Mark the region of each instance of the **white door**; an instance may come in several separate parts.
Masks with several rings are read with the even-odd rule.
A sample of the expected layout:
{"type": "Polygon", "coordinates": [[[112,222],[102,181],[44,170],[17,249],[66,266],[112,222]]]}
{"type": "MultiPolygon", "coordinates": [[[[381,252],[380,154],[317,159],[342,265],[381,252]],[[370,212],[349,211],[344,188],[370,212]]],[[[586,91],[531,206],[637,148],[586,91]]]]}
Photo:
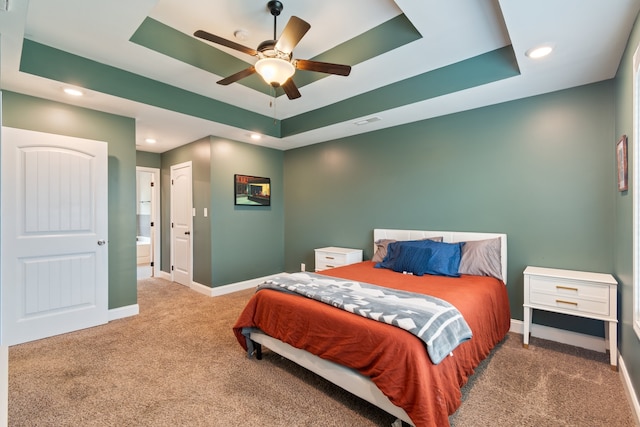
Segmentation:
{"type": "Polygon", "coordinates": [[[103,142],[3,127],[2,132],[1,157],[2,166],[1,201],[2,218],[1,223],[1,341],[3,345],[12,345],[102,324],[108,322],[108,274],[107,221],[108,191],[107,144],[103,142]]]}
{"type": "Polygon", "coordinates": [[[186,286],[191,286],[192,254],[192,241],[191,237],[192,223],[192,170],[191,162],[185,162],[171,167],[171,243],[172,280],[186,286]]]}

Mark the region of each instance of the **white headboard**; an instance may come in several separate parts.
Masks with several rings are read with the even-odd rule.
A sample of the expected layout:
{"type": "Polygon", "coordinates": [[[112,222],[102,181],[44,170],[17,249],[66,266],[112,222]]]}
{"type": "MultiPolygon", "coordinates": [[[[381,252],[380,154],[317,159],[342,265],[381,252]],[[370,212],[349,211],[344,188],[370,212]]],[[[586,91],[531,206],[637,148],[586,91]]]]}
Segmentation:
{"type": "Polygon", "coordinates": [[[379,229],[374,229],[374,255],[377,248],[375,242],[381,239],[391,239],[400,241],[411,240],[418,240],[431,237],[442,237],[444,242],[451,243],[467,241],[491,239],[499,237],[501,240],[501,260],[503,281],[506,283],[507,273],[507,235],[499,233],[456,232],[450,231],[435,231],[413,230],[379,229]]]}

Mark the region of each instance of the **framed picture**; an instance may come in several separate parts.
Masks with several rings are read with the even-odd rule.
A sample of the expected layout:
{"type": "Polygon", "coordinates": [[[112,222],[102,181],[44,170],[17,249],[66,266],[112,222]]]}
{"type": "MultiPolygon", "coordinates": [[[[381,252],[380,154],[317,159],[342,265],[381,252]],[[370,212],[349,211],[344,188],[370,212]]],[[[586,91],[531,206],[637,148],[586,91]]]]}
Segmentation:
{"type": "Polygon", "coordinates": [[[622,192],[628,190],[628,173],[627,150],[627,136],[623,135],[618,141],[616,145],[617,173],[618,191],[622,192]]]}
{"type": "Polygon", "coordinates": [[[270,178],[238,174],[234,174],[234,194],[235,200],[234,204],[240,206],[270,206],[270,178]]]}

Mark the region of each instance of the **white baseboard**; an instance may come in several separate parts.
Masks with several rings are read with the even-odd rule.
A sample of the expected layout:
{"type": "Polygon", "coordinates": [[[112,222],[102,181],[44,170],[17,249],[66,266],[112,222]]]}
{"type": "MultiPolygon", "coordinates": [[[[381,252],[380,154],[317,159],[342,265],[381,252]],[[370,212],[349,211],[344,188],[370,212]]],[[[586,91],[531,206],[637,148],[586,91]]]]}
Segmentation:
{"type": "Polygon", "coordinates": [[[635,415],[635,419],[636,425],[640,425],[640,403],[638,400],[637,394],[630,379],[626,366],[622,357],[620,355],[618,358],[618,363],[619,371],[622,383],[633,413],[635,415]]]}
{"type": "Polygon", "coordinates": [[[208,286],[195,282],[192,281],[191,284],[190,289],[202,294],[209,296],[211,296],[211,292],[212,288],[208,286]]]}
{"type": "MultiPolygon", "coordinates": [[[[211,287],[192,281],[190,289],[202,294],[213,297],[227,294],[255,287],[262,282],[267,279],[285,274],[284,272],[252,279],[211,288],[211,287]]],[[[160,271],[159,278],[169,281],[172,281],[172,277],[170,273],[160,271]]]]}
{"type": "MultiPolygon", "coordinates": [[[[601,352],[605,352],[608,344],[605,339],[588,335],[540,325],[531,324],[531,336],[587,349],[601,352]]],[[[511,327],[509,331],[524,334],[524,325],[522,320],[511,319],[511,327]]]]}
{"type": "Polygon", "coordinates": [[[139,314],[139,305],[137,304],[131,305],[108,310],[108,321],[111,321],[123,318],[134,316],[139,314]]]}
{"type": "Polygon", "coordinates": [[[233,283],[212,288],[195,282],[192,283],[191,289],[208,296],[215,297],[247,289],[254,288],[259,284],[264,281],[274,277],[279,276],[286,273],[280,273],[239,282],[233,283]]]}
{"type": "Polygon", "coordinates": [[[0,346],[0,427],[4,427],[8,426],[8,369],[9,363],[8,350],[8,346],[0,346]]]}

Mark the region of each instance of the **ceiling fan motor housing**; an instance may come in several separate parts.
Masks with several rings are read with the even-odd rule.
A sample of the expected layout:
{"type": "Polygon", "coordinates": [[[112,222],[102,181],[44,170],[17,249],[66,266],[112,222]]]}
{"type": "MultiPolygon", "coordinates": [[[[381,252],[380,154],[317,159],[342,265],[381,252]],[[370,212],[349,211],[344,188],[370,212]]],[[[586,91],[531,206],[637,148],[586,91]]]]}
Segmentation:
{"type": "Polygon", "coordinates": [[[273,16],[279,16],[281,12],[283,9],[283,5],[280,1],[274,0],[272,0],[267,3],[267,6],[273,16]]]}
{"type": "Polygon", "coordinates": [[[292,53],[287,54],[283,52],[279,51],[275,48],[277,40],[266,40],[261,43],[256,50],[259,52],[259,57],[270,58],[277,58],[285,60],[290,61],[292,57],[292,53]]]}

